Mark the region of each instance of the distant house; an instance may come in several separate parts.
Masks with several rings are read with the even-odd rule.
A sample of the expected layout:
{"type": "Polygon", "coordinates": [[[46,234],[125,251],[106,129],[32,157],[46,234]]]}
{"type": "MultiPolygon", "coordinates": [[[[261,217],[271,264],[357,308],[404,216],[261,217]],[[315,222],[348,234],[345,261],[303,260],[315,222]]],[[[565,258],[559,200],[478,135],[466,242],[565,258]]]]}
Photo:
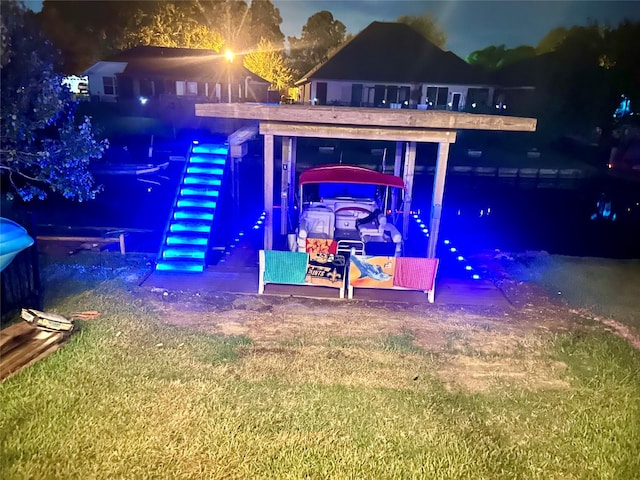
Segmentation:
{"type": "Polygon", "coordinates": [[[241,61],[230,62],[221,54],[212,50],[145,46],[140,46],[119,53],[106,60],[98,62],[84,72],[88,79],[88,88],[91,99],[109,102],[139,100],[145,102],[152,99],[173,100],[186,99],[202,102],[266,102],[269,82],[254,74],[242,66],[241,61]]]}
{"type": "Polygon", "coordinates": [[[556,89],[555,84],[566,68],[555,52],[551,52],[513,63],[492,72],[493,83],[496,87],[494,93],[494,103],[496,108],[508,107],[510,114],[519,115],[539,116],[548,103],[543,101],[546,94],[553,93],[556,89]]]}
{"type": "Polygon", "coordinates": [[[407,25],[399,23],[373,22],[336,52],[329,60],[313,69],[295,84],[299,87],[300,102],[316,104],[454,110],[471,110],[476,107],[489,107],[493,98],[493,88],[487,73],[481,68],[470,65],[454,54],[442,50],[407,25]]]}

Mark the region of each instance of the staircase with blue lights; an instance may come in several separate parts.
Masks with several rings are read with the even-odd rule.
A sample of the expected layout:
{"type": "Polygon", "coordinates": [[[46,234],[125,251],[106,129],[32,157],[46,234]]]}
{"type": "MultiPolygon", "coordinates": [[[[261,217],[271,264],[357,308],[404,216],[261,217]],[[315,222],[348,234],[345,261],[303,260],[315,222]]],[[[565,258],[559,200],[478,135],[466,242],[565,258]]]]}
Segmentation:
{"type": "Polygon", "coordinates": [[[194,142],[189,155],[164,237],[156,266],[156,271],[185,272],[203,272],[206,267],[208,247],[212,233],[225,168],[228,156],[228,145],[221,143],[198,144],[194,142]]]}

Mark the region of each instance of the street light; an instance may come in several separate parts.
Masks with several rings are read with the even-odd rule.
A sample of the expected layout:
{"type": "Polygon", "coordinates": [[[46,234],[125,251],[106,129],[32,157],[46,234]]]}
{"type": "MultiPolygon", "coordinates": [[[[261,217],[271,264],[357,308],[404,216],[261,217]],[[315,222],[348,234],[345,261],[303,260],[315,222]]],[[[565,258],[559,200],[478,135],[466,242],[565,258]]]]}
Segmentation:
{"type": "Polygon", "coordinates": [[[231,65],[233,61],[233,53],[231,50],[227,49],[225,53],[226,58],[229,63],[228,68],[228,103],[231,103],[231,65]]]}

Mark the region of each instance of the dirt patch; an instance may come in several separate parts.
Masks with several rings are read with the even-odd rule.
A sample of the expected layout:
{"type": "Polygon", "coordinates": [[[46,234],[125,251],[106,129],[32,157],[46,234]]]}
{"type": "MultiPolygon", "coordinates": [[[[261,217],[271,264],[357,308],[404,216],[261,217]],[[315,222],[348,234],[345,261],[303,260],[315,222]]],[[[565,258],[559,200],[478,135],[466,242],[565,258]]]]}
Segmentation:
{"type": "MultiPolygon", "coordinates": [[[[426,350],[440,351],[447,348],[451,332],[469,329],[480,332],[492,332],[503,335],[521,336],[536,332],[565,332],[583,320],[581,313],[559,305],[542,292],[538,291],[531,302],[518,307],[496,308],[398,304],[283,297],[262,295],[207,294],[177,291],[151,291],[142,289],[137,293],[159,311],[163,322],[223,335],[243,335],[259,342],[280,342],[302,338],[317,344],[332,338],[362,338],[374,336],[412,334],[415,345],[426,350]]],[[[523,287],[524,283],[513,287],[523,287]]]]}

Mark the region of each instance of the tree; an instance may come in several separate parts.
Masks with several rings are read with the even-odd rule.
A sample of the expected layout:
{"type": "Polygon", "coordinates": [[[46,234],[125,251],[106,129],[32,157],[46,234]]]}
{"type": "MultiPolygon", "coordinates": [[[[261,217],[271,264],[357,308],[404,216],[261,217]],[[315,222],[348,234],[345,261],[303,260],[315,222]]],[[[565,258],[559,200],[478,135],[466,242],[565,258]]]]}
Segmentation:
{"type": "Polygon", "coordinates": [[[447,36],[445,32],[438,24],[434,16],[430,13],[427,12],[419,16],[411,16],[405,15],[398,17],[397,22],[406,24],[419,33],[432,43],[442,49],[445,47],[447,40],[447,36]]]}
{"type": "Polygon", "coordinates": [[[536,48],[536,53],[540,55],[554,51],[560,46],[567,36],[569,31],[564,27],[558,27],[553,29],[544,36],[538,44],[536,48]]]}
{"type": "Polygon", "coordinates": [[[303,75],[316,66],[326,61],[330,51],[344,42],[346,34],[346,28],[344,24],[338,20],[328,11],[320,11],[309,17],[302,30],[301,38],[289,37],[292,65],[299,75],[303,75]]]}
{"type": "Polygon", "coordinates": [[[636,21],[623,20],[616,28],[606,33],[605,38],[605,46],[606,50],[605,55],[608,60],[607,65],[611,65],[613,80],[615,82],[616,96],[624,94],[630,98],[632,107],[636,110],[636,115],[640,104],[640,63],[638,60],[640,57],[640,45],[637,39],[640,38],[640,22],[636,21]]]}
{"type": "Polygon", "coordinates": [[[146,45],[166,47],[201,48],[219,51],[224,43],[222,35],[217,31],[213,30],[197,20],[198,13],[193,2],[149,2],[145,9],[139,8],[129,23],[124,33],[124,46],[128,48],[140,45],[146,45]]]}
{"type": "Polygon", "coordinates": [[[468,55],[466,60],[469,64],[481,66],[488,70],[496,70],[505,56],[507,50],[505,45],[500,45],[498,46],[490,46],[480,50],[473,51],[468,55]]]}
{"type": "Polygon", "coordinates": [[[250,27],[249,8],[247,4],[244,0],[195,0],[195,4],[198,11],[198,21],[215,31],[219,32],[224,40],[224,47],[232,50],[236,52],[240,52],[251,47],[252,36],[247,32],[250,27]]]}
{"type": "Polygon", "coordinates": [[[536,56],[536,49],[531,46],[522,45],[511,49],[507,49],[504,53],[503,57],[498,63],[498,68],[500,68],[510,64],[525,60],[536,56]]]}
{"type": "Polygon", "coordinates": [[[271,0],[252,0],[249,9],[249,24],[248,33],[251,39],[251,46],[257,46],[263,39],[272,45],[278,47],[284,46],[284,35],[279,27],[283,21],[279,9],[274,6],[271,0]]]}
{"type": "Polygon", "coordinates": [[[75,1],[45,0],[41,12],[36,15],[41,29],[45,34],[61,52],[64,63],[62,67],[64,73],[71,74],[79,74],[94,63],[111,55],[124,48],[123,41],[124,30],[137,9],[154,2],[119,1],[75,1]]]}
{"type": "Polygon", "coordinates": [[[254,50],[244,56],[243,62],[245,67],[254,73],[269,81],[273,87],[279,90],[283,90],[293,85],[293,73],[281,49],[276,47],[270,42],[263,38],[254,50]]]}
{"type": "Polygon", "coordinates": [[[0,172],[10,185],[25,201],[46,196],[48,191],[57,191],[66,198],[82,201],[93,198],[98,190],[88,169],[90,160],[100,158],[107,147],[106,141],[98,141],[94,136],[90,119],[86,117],[76,124],[74,112],[77,104],[66,87],[61,84],[62,76],[54,71],[55,51],[49,42],[41,38],[35,15],[13,1],[3,1],[1,5],[2,12],[1,27],[2,36],[1,81],[0,172]]]}

